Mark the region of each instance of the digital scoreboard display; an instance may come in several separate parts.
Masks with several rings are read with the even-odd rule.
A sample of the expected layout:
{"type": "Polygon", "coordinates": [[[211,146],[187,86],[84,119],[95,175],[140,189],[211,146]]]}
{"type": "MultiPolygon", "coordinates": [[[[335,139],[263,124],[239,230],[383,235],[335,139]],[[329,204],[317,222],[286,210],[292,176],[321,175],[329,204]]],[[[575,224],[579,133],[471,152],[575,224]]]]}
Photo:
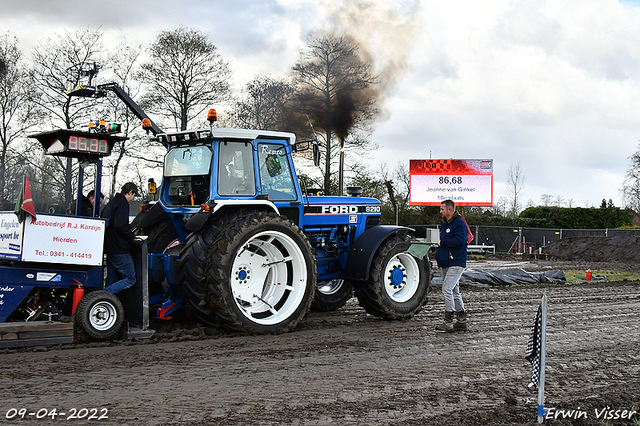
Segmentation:
{"type": "Polygon", "coordinates": [[[68,140],[67,147],[67,151],[72,151],[88,153],[94,154],[109,155],[110,151],[107,141],[105,139],[101,139],[94,137],[90,138],[79,136],[71,135],[68,140]]]}
{"type": "Polygon", "coordinates": [[[41,144],[46,154],[70,157],[78,157],[86,155],[97,156],[101,157],[110,155],[113,146],[116,142],[129,139],[125,137],[116,136],[106,133],[96,133],[73,130],[60,129],[54,131],[41,133],[29,136],[37,139],[41,144]]]}
{"type": "Polygon", "coordinates": [[[419,206],[438,206],[447,199],[451,199],[459,206],[493,206],[493,160],[488,159],[476,160],[449,159],[442,160],[410,160],[410,205],[419,206]]]}

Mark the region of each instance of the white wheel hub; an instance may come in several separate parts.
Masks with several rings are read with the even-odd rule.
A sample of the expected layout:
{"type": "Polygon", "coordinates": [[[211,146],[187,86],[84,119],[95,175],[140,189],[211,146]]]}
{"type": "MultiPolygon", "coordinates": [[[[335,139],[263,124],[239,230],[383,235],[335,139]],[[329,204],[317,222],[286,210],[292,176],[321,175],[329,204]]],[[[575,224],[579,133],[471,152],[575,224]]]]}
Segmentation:
{"type": "Polygon", "coordinates": [[[398,303],[402,303],[407,301],[413,297],[419,287],[420,277],[420,270],[416,259],[407,252],[397,254],[391,258],[385,267],[384,272],[384,288],[388,296],[394,301],[398,303]]]}
{"type": "Polygon", "coordinates": [[[254,322],[263,325],[269,325],[276,324],[289,318],[299,306],[304,297],[308,283],[307,276],[307,265],[302,251],[291,237],[279,231],[265,231],[252,236],[239,250],[231,268],[230,284],[235,301],[242,313],[254,322]]]}
{"type": "Polygon", "coordinates": [[[91,307],[89,314],[89,320],[91,324],[96,330],[103,331],[110,329],[117,321],[117,314],[115,306],[108,302],[100,301],[91,307]]]}

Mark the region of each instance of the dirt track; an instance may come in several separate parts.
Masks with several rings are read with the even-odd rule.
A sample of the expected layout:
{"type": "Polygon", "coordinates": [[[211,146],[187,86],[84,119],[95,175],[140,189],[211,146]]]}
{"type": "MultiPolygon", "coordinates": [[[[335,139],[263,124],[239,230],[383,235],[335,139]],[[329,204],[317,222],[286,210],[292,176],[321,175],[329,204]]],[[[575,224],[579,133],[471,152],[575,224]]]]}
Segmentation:
{"type": "MultiPolygon", "coordinates": [[[[131,425],[418,425],[535,424],[536,393],[527,389],[531,365],[523,359],[531,326],[543,291],[541,285],[485,288],[464,287],[463,293],[470,317],[470,332],[445,335],[432,330],[441,317],[442,299],[439,291],[434,292],[421,314],[407,322],[386,322],[367,316],[353,298],[347,306],[332,314],[310,314],[295,332],[276,336],[199,336],[198,330],[167,335],[158,340],[2,351],[0,357],[2,363],[0,423],[24,425],[64,424],[70,408],[98,408],[98,415],[108,412],[108,424],[131,425]],[[45,408],[67,413],[53,422],[49,419],[6,420],[10,408],[26,408],[30,413],[45,408]]],[[[640,413],[627,420],[598,421],[595,410],[640,410],[640,361],[639,340],[640,282],[620,282],[546,286],[549,299],[546,408],[587,412],[587,420],[545,420],[545,424],[640,424],[640,413]]],[[[96,422],[74,421],[77,425],[96,422]]]]}

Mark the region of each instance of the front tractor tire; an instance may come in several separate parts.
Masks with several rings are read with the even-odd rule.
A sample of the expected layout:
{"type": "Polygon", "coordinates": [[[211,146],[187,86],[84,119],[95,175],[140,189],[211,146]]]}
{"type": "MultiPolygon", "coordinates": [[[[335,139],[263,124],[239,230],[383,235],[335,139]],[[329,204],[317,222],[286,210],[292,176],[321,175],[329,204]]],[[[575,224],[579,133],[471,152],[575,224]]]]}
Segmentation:
{"type": "Polygon", "coordinates": [[[74,316],[75,327],[80,331],[84,333],[91,338],[99,340],[105,340],[113,338],[118,335],[124,320],[124,309],[119,299],[113,294],[103,290],[98,290],[86,294],[78,303],[74,316]]]}
{"type": "Polygon", "coordinates": [[[355,294],[360,304],[368,313],[384,319],[394,320],[410,318],[419,312],[426,301],[430,280],[429,266],[421,259],[416,258],[407,252],[411,244],[410,239],[407,235],[396,234],[381,245],[374,256],[368,280],[355,286],[355,294]]]}
{"type": "Polygon", "coordinates": [[[220,238],[211,248],[207,256],[208,261],[204,289],[207,302],[227,329],[257,334],[287,332],[296,327],[309,311],[316,288],[316,261],[309,241],[296,225],[282,217],[270,212],[255,211],[251,212],[241,212],[229,218],[220,238]]]}

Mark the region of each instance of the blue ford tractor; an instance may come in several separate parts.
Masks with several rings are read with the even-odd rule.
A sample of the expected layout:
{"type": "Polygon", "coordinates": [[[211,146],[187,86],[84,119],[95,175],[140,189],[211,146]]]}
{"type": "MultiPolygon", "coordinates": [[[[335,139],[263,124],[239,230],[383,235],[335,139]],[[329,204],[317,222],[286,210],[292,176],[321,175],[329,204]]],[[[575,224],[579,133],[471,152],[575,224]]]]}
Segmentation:
{"type": "MultiPolygon", "coordinates": [[[[358,188],[353,188],[349,197],[320,196],[300,187],[292,156],[293,152],[312,147],[317,155],[317,145],[312,142],[296,143],[295,134],[271,131],[215,128],[215,111],[210,111],[208,128],[170,133],[162,131],[116,83],[97,86],[81,86],[67,93],[77,96],[99,97],[113,91],[142,121],[144,128],[154,134],[151,139],[167,147],[157,202],[146,205],[131,223],[134,232],[147,238],[133,258],[137,264],[138,288],[118,300],[102,290],[101,253],[101,247],[95,247],[91,262],[81,266],[70,254],[50,249],[40,251],[36,227],[25,225],[25,234],[33,241],[35,253],[44,252],[44,263],[25,262],[26,256],[2,264],[2,298],[11,300],[11,306],[1,305],[2,322],[37,318],[28,313],[36,310],[44,299],[63,305],[79,304],[75,328],[80,324],[91,338],[108,338],[117,335],[125,317],[142,317],[133,323],[148,325],[149,307],[157,318],[167,319],[180,308],[203,324],[249,333],[278,333],[294,329],[310,310],[331,311],[340,308],[355,294],[360,304],[368,313],[384,319],[407,319],[419,312],[426,301],[430,278],[430,267],[425,248],[414,244],[406,227],[380,225],[381,204],[377,199],[358,197],[358,188]],[[88,293],[78,301],[72,285],[87,288],[88,293]],[[56,255],[65,256],[67,264],[57,267],[56,255]],[[41,289],[41,277],[54,281],[41,289]],[[57,299],[42,295],[56,293],[57,299]],[[79,278],[69,274],[76,270],[79,278]]],[[[80,162],[94,157],[98,165],[96,193],[99,193],[101,157],[109,154],[111,139],[63,130],[37,135],[47,153],[77,157],[80,162]],[[103,139],[105,150],[99,150],[103,139]]],[[[85,222],[77,218],[64,241],[73,241],[85,222]]],[[[86,219],[87,226],[100,227],[103,236],[105,224],[99,219],[86,219]]],[[[47,224],[65,220],[55,217],[41,222],[47,224]]],[[[79,180],[78,199],[83,194],[79,180]]]]}
{"type": "Polygon", "coordinates": [[[301,189],[291,154],[301,147],[295,143],[295,134],[282,132],[216,128],[212,126],[206,129],[173,133],[158,133],[155,138],[167,148],[159,201],[148,210],[138,215],[132,224],[139,233],[148,236],[148,249],[159,262],[150,261],[150,270],[165,272],[150,280],[177,284],[184,308],[204,323],[223,326],[232,330],[256,333],[288,331],[295,327],[311,308],[320,311],[331,311],[343,306],[354,292],[361,306],[369,313],[385,319],[407,319],[418,313],[425,302],[430,279],[429,261],[409,248],[413,244],[406,227],[380,225],[381,203],[376,199],[353,196],[346,197],[310,195],[301,189]],[[153,267],[160,262],[176,266],[168,268],[153,267]]]}

